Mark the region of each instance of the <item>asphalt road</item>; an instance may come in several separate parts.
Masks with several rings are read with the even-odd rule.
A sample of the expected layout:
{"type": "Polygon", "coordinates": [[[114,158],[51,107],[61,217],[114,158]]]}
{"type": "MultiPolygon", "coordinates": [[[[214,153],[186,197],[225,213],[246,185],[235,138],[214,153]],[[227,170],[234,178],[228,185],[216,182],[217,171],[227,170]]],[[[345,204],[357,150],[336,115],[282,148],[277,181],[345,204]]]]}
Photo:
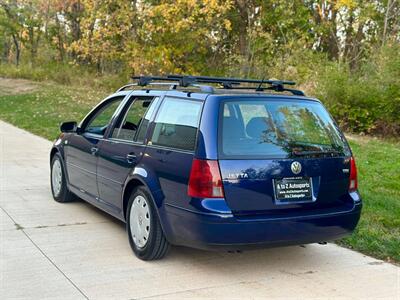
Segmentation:
{"type": "Polygon", "coordinates": [[[0,299],[42,299],[46,298],[75,299],[85,298],[94,299],[240,299],[293,298],[400,299],[400,268],[395,266],[331,244],[325,245],[311,245],[251,251],[240,253],[207,252],[175,246],[163,261],[143,262],[135,257],[129,247],[124,224],[83,202],[59,204],[52,200],[49,185],[49,170],[48,153],[52,143],[0,121],[0,299]]]}

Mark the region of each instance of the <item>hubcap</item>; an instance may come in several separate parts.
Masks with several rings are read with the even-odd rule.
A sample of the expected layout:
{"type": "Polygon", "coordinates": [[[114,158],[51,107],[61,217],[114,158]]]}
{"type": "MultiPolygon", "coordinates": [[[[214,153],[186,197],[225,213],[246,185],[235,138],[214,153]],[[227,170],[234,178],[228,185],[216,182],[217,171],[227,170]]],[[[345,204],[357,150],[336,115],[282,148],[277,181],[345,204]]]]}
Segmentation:
{"type": "Polygon", "coordinates": [[[130,229],[132,238],[136,246],[142,249],[146,244],[148,240],[150,229],[150,215],[149,206],[146,199],[142,196],[138,194],[133,201],[132,206],[130,212],[130,229]]]}
{"type": "Polygon", "coordinates": [[[61,190],[62,182],[62,172],[60,160],[56,159],[53,164],[52,169],[52,184],[54,196],[59,196],[61,190]]]}

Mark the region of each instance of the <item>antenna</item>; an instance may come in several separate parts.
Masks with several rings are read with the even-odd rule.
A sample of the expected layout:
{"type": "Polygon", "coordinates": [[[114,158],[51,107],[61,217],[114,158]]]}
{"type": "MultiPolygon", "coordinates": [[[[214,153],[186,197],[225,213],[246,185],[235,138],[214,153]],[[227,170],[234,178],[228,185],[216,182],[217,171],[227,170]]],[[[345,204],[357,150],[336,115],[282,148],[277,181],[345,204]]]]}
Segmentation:
{"type": "Polygon", "coordinates": [[[255,91],[263,91],[262,87],[261,89],[263,82],[264,84],[265,77],[266,76],[264,76],[261,81],[257,88],[256,87],[255,91]]]}

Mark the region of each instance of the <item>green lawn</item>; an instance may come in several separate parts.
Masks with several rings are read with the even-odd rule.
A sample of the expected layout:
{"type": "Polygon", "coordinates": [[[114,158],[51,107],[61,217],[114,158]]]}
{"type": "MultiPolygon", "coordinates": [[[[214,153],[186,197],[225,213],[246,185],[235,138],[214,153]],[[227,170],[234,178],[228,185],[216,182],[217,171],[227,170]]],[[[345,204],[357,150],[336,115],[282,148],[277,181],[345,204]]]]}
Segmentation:
{"type": "MultiPolygon", "coordinates": [[[[400,263],[400,141],[389,141],[352,135],[350,142],[355,155],[359,173],[359,186],[364,202],[364,207],[360,223],[356,231],[352,236],[339,241],[339,244],[378,258],[393,262],[400,263]]],[[[0,119],[4,120],[51,140],[55,139],[59,131],[58,126],[62,121],[73,120],[78,121],[98,102],[111,91],[88,90],[83,88],[49,84],[40,84],[37,90],[28,94],[6,95],[0,90],[0,119]]]]}
{"type": "Polygon", "coordinates": [[[72,88],[67,86],[45,83],[47,84],[40,84],[35,92],[31,92],[27,94],[4,95],[0,89],[0,119],[4,120],[45,138],[53,140],[58,136],[60,123],[64,121],[80,121],[90,110],[96,104],[113,91],[102,91],[77,87],[72,88]]]}
{"type": "Polygon", "coordinates": [[[400,263],[400,141],[392,142],[362,137],[350,138],[350,143],[355,156],[358,169],[359,183],[360,192],[364,201],[364,205],[361,219],[356,231],[353,235],[338,242],[340,244],[364,253],[389,261],[400,263]]]}

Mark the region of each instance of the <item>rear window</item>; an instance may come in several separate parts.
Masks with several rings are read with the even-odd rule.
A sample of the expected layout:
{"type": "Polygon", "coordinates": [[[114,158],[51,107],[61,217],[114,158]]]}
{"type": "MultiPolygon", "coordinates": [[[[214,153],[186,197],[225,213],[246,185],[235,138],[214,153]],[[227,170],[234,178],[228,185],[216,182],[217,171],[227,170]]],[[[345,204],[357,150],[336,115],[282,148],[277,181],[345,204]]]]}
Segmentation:
{"type": "Polygon", "coordinates": [[[227,101],[223,103],[220,136],[220,157],[238,158],[242,157],[251,158],[284,158],[300,156],[338,156],[351,155],[346,142],[323,105],[317,102],[309,101],[300,102],[295,100],[279,99],[281,100],[233,101],[227,101]]]}
{"type": "Polygon", "coordinates": [[[173,148],[192,151],[195,147],[196,142],[197,130],[202,107],[202,102],[170,98],[166,98],[161,105],[155,121],[155,126],[151,141],[153,145],[156,145],[173,148]]]}

